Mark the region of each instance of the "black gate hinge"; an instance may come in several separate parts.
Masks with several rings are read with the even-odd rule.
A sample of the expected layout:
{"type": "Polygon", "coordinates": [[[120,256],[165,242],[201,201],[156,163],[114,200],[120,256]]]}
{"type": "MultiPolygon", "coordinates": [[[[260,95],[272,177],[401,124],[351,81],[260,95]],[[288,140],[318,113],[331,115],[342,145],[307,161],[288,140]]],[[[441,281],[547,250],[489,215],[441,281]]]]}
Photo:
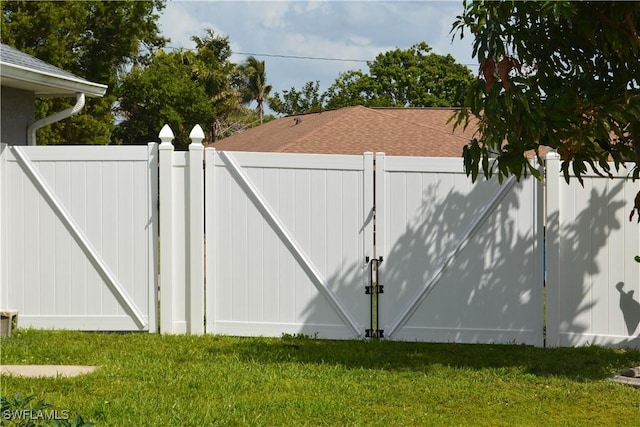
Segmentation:
{"type": "Polygon", "coordinates": [[[365,332],[365,336],[368,338],[384,338],[384,330],[378,329],[366,329],[365,332]]]}
{"type": "Polygon", "coordinates": [[[368,295],[372,294],[375,289],[376,294],[380,294],[384,293],[384,286],[382,285],[376,285],[374,286],[365,286],[365,294],[368,295]]]}

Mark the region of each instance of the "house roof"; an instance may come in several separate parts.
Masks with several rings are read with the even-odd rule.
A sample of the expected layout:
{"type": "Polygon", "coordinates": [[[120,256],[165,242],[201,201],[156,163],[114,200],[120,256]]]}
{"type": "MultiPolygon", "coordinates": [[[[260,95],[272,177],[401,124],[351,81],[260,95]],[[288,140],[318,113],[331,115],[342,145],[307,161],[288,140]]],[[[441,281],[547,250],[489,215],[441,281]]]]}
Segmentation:
{"type": "Polygon", "coordinates": [[[78,93],[83,93],[87,96],[94,97],[102,97],[106,92],[107,86],[89,81],[59,68],[7,45],[0,43],[0,85],[10,87],[32,91],[38,96],[74,96],[78,93]]]}
{"type": "Polygon", "coordinates": [[[460,127],[453,132],[453,124],[446,123],[456,110],[451,108],[371,108],[360,106],[355,106],[315,113],[289,116],[277,119],[216,142],[210,145],[219,150],[238,151],[313,153],[328,154],[361,154],[365,152],[383,152],[388,155],[436,157],[460,157],[464,146],[469,143],[475,131],[475,126],[469,126],[465,132],[460,127]]]}

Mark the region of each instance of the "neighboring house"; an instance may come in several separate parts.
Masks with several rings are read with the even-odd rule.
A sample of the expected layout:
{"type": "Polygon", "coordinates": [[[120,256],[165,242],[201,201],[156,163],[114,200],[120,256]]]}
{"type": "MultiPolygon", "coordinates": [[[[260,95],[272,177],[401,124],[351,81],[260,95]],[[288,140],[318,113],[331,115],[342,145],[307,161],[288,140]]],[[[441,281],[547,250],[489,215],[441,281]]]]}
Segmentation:
{"type": "Polygon", "coordinates": [[[365,152],[383,152],[388,155],[403,156],[448,157],[460,157],[464,146],[469,143],[475,132],[475,126],[470,126],[464,131],[461,126],[453,132],[453,123],[446,123],[455,112],[454,108],[371,108],[359,106],[280,118],[216,142],[210,145],[220,150],[236,151],[281,152],[339,154],[361,154],[365,152]]]}
{"type": "Polygon", "coordinates": [[[10,145],[35,145],[36,129],[64,119],[80,111],[84,105],[85,97],[101,97],[106,93],[107,86],[89,81],[58,68],[52,65],[4,44],[0,44],[0,81],[1,89],[0,142],[6,143],[10,145]],[[35,99],[41,97],[76,97],[76,102],[75,106],[35,122],[35,99]]]}

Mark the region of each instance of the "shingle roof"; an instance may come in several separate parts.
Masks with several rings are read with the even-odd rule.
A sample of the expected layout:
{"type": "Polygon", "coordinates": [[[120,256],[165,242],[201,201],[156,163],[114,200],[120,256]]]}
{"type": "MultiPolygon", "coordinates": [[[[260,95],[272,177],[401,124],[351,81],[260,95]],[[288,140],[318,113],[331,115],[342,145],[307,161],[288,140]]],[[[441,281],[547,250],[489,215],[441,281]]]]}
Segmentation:
{"type": "Polygon", "coordinates": [[[103,96],[108,86],[89,81],[32,56],[22,52],[10,46],[0,43],[0,75],[2,79],[2,85],[34,91],[38,95],[62,95],[66,96],[73,95],[77,92],[82,92],[90,96],[103,96]]]}
{"type": "Polygon", "coordinates": [[[3,63],[6,63],[16,65],[45,73],[62,77],[80,79],[85,80],[69,72],[63,70],[48,63],[18,50],[10,46],[4,44],[0,44],[0,57],[3,63]]]}
{"type": "Polygon", "coordinates": [[[453,125],[446,122],[456,110],[449,108],[369,108],[361,106],[355,106],[317,113],[289,116],[272,121],[216,142],[212,146],[219,150],[238,151],[313,153],[332,154],[361,154],[365,152],[383,152],[389,155],[439,157],[461,157],[463,145],[467,145],[474,133],[476,127],[470,126],[465,132],[460,128],[453,132],[453,125]]]}

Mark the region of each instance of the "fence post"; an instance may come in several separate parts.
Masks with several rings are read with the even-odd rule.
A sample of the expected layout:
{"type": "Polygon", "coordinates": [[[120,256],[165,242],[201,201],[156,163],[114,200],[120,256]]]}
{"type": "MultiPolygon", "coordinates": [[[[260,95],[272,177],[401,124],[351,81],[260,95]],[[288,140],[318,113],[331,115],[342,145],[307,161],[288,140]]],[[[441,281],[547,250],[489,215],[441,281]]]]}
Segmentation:
{"type": "Polygon", "coordinates": [[[383,257],[387,255],[385,222],[386,218],[386,207],[385,202],[386,198],[385,177],[385,152],[377,152],[375,155],[375,194],[374,198],[376,211],[375,214],[375,230],[376,235],[375,242],[375,257],[383,256],[383,257]]]}
{"type": "Polygon", "coordinates": [[[206,299],[206,324],[205,329],[207,333],[214,333],[216,316],[215,309],[215,251],[214,240],[216,237],[214,233],[215,215],[215,186],[216,160],[217,156],[215,148],[209,146],[205,151],[206,164],[205,171],[205,211],[206,215],[205,222],[205,258],[206,262],[205,267],[206,299]]]}
{"type": "Polygon", "coordinates": [[[158,201],[159,193],[159,174],[158,145],[155,141],[148,144],[148,173],[147,178],[149,181],[147,186],[148,196],[148,209],[151,221],[149,226],[153,230],[149,233],[148,242],[148,252],[150,259],[148,263],[149,285],[150,290],[149,295],[149,333],[157,333],[159,329],[158,321],[159,317],[158,306],[159,247],[158,201]]]}
{"type": "MultiPolygon", "coordinates": [[[[373,159],[374,178],[373,189],[373,202],[375,210],[373,231],[374,229],[375,237],[373,251],[373,258],[378,259],[385,259],[387,255],[385,222],[386,218],[386,188],[385,177],[386,157],[384,152],[376,152],[373,159]]],[[[378,300],[378,295],[376,295],[375,303],[376,305],[376,313],[375,328],[372,323],[371,328],[380,330],[386,335],[388,331],[387,328],[390,324],[389,313],[385,306],[384,302],[378,300]]],[[[376,286],[385,284],[384,271],[386,264],[378,264],[376,261],[376,286]]],[[[374,270],[370,270],[372,274],[374,270]]]]}
{"type": "Polygon", "coordinates": [[[188,195],[189,201],[188,232],[189,232],[187,249],[188,253],[188,272],[187,295],[188,312],[187,317],[189,334],[204,334],[204,224],[204,185],[203,162],[204,148],[202,144],[204,133],[200,125],[196,125],[192,130],[189,136],[192,141],[189,146],[189,164],[188,195]]]}
{"type": "Polygon", "coordinates": [[[159,294],[160,302],[160,333],[174,333],[173,325],[174,321],[173,298],[174,276],[173,235],[173,161],[174,147],[171,141],[174,139],[174,134],[168,125],[164,125],[159,135],[161,142],[159,146],[159,170],[160,230],[160,290],[159,294]]]}
{"type": "Polygon", "coordinates": [[[6,186],[5,165],[5,161],[7,149],[7,144],[0,143],[0,309],[7,308],[6,303],[8,299],[8,284],[5,278],[4,272],[5,260],[4,251],[9,249],[4,248],[7,240],[3,234],[4,228],[4,221],[3,214],[4,210],[3,205],[6,186]]]}
{"type": "MultiPolygon", "coordinates": [[[[364,265],[367,256],[371,259],[375,257],[373,238],[374,204],[375,201],[373,192],[375,187],[374,182],[375,177],[374,162],[374,156],[372,152],[365,152],[363,155],[363,171],[364,175],[363,190],[363,209],[364,217],[363,234],[364,232],[363,240],[364,248],[363,255],[364,259],[362,261],[364,265]]],[[[370,284],[364,284],[367,286],[370,284]]]]}
{"type": "Polygon", "coordinates": [[[560,304],[559,297],[561,248],[560,247],[560,199],[561,195],[560,176],[560,156],[554,152],[549,152],[546,157],[546,166],[545,189],[546,197],[545,202],[546,210],[544,214],[545,224],[545,245],[544,250],[546,301],[546,346],[556,347],[560,345],[559,338],[559,314],[560,304]]]}

